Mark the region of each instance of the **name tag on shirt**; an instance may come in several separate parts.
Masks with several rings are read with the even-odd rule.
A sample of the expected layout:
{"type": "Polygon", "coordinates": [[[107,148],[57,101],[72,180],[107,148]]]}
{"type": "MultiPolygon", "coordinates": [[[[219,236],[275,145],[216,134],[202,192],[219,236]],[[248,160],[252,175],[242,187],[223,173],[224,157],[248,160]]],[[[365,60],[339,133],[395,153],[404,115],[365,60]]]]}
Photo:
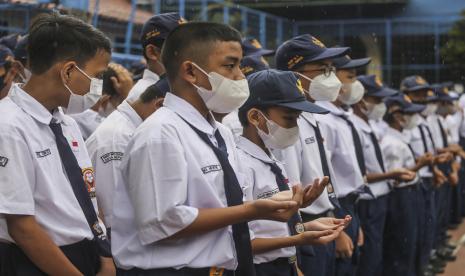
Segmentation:
{"type": "Polygon", "coordinates": [[[313,137],[306,138],[305,141],[306,144],[311,144],[315,142],[315,140],[316,142],[315,137],[311,136],[313,137]]]}
{"type": "Polygon", "coordinates": [[[221,165],[217,164],[215,165],[211,165],[201,168],[202,172],[205,174],[207,174],[211,172],[217,171],[221,171],[222,169],[221,165]]]}
{"type": "Polygon", "coordinates": [[[257,196],[257,199],[264,199],[269,198],[278,193],[279,193],[279,189],[277,187],[276,189],[262,193],[257,196]]]}
{"type": "Polygon", "coordinates": [[[42,151],[36,152],[36,154],[37,158],[41,158],[45,157],[49,155],[51,155],[51,150],[49,149],[47,149],[42,151]]]}
{"type": "Polygon", "coordinates": [[[122,152],[110,152],[105,154],[100,157],[103,163],[105,164],[111,161],[118,161],[122,160],[123,154],[122,152]]]}
{"type": "Polygon", "coordinates": [[[8,158],[1,156],[0,157],[0,166],[2,167],[6,167],[7,164],[9,160],[8,158]]]}

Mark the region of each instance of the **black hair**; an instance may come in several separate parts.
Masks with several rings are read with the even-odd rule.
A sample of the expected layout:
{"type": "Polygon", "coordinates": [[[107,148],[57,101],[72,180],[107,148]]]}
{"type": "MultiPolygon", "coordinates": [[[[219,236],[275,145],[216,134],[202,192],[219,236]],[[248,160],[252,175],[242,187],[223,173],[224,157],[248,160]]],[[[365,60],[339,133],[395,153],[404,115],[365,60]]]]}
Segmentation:
{"type": "Polygon", "coordinates": [[[116,73],[112,68],[108,67],[104,72],[102,77],[103,83],[102,89],[102,93],[108,95],[116,95],[117,93],[116,89],[114,87],[113,82],[111,79],[111,77],[116,77],[117,79],[117,75],[116,73]]]}
{"type": "Polygon", "coordinates": [[[41,74],[45,72],[58,62],[69,60],[74,60],[81,66],[96,55],[99,50],[103,50],[111,54],[111,45],[110,41],[103,33],[92,26],[77,18],[67,15],[62,15],[57,12],[53,12],[49,14],[45,13],[35,18],[30,28],[27,49],[30,69],[35,74],[41,74]]]}
{"type": "Polygon", "coordinates": [[[158,98],[160,98],[164,97],[166,93],[162,92],[160,88],[155,84],[153,84],[146,88],[146,89],[139,97],[140,101],[143,103],[148,103],[158,98]]]}
{"type": "Polygon", "coordinates": [[[239,120],[242,127],[246,128],[249,124],[247,116],[248,111],[253,108],[257,109],[261,111],[266,114],[268,113],[268,109],[273,106],[267,105],[253,105],[251,106],[244,106],[240,108],[239,107],[238,116],[239,120]]]}
{"type": "Polygon", "coordinates": [[[237,30],[230,26],[224,24],[208,22],[190,22],[178,26],[169,34],[164,43],[162,50],[162,62],[166,70],[169,80],[173,80],[178,73],[179,68],[182,62],[186,60],[198,61],[204,61],[208,59],[208,54],[211,49],[208,44],[219,41],[229,42],[230,41],[241,43],[241,35],[237,30]]]}

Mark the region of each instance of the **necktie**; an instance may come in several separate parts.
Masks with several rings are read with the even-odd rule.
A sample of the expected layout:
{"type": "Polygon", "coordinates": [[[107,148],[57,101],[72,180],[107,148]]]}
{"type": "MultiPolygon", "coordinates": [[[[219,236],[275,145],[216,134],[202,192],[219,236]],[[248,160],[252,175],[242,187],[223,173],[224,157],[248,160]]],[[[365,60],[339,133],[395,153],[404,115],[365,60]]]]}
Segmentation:
{"type": "Polygon", "coordinates": [[[57,146],[62,163],[72,187],[73,192],[82,210],[94,236],[94,241],[96,241],[100,255],[106,257],[111,257],[110,245],[99,224],[97,216],[85,183],[83,178],[82,171],[75,156],[72,151],[67,140],[64,136],[62,130],[61,125],[52,121],[49,126],[55,136],[57,146]]]}
{"type": "Polygon", "coordinates": [[[374,198],[374,195],[366,184],[366,167],[364,155],[362,146],[360,138],[356,129],[353,123],[347,118],[344,115],[338,116],[343,119],[349,126],[351,130],[353,140],[354,144],[355,152],[358,164],[363,178],[365,183],[364,182],[362,188],[362,192],[369,194],[370,196],[374,198]]]}
{"type": "Polygon", "coordinates": [[[437,120],[440,130],[442,138],[443,144],[444,147],[448,147],[448,142],[446,133],[441,122],[439,118],[437,120]]]}
{"type": "Polygon", "coordinates": [[[309,122],[309,124],[313,127],[317,141],[320,156],[320,160],[322,165],[322,169],[324,176],[328,176],[329,178],[329,182],[326,188],[328,193],[328,197],[333,206],[340,209],[341,207],[335,193],[333,186],[330,172],[327,158],[323,142],[324,141],[319,127],[317,123],[316,127],[309,122]]]}
{"type": "MultiPolygon", "coordinates": [[[[428,151],[428,145],[426,140],[426,136],[423,127],[423,125],[419,125],[418,127],[420,132],[421,137],[423,145],[424,145],[424,152],[427,153],[428,151]]],[[[433,169],[432,165],[430,165],[429,164],[428,169],[431,173],[433,170],[433,169]]],[[[432,144],[433,142],[433,141],[430,137],[432,144]]],[[[434,149],[431,151],[434,152],[434,149]]],[[[428,128],[427,130],[429,130],[428,128]]]]}
{"type": "MultiPolygon", "coordinates": [[[[219,131],[216,129],[215,136],[218,143],[218,147],[215,146],[209,138],[207,134],[201,131],[186,121],[186,122],[198,135],[205,143],[209,145],[215,154],[223,170],[224,178],[224,188],[228,206],[234,206],[243,204],[243,194],[235,173],[230,163],[229,163],[227,150],[225,142],[219,131]]],[[[244,222],[232,225],[233,238],[237,255],[238,265],[236,272],[237,275],[251,276],[255,275],[249,230],[247,222],[244,222]]]]}
{"type": "Polygon", "coordinates": [[[376,136],[375,136],[374,132],[371,132],[370,135],[375,151],[376,157],[381,168],[383,172],[385,172],[385,168],[383,159],[382,154],[379,143],[376,136]]]}

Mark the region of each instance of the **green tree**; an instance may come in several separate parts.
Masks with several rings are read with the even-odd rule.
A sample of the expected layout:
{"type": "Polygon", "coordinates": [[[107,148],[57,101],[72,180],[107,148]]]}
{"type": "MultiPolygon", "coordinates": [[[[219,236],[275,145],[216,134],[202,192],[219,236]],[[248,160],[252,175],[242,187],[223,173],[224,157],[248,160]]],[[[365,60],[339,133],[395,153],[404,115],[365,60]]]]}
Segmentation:
{"type": "Polygon", "coordinates": [[[461,80],[463,83],[465,80],[465,10],[461,12],[461,19],[456,22],[451,29],[448,34],[448,40],[441,49],[441,54],[445,63],[450,67],[451,79],[461,80]]]}

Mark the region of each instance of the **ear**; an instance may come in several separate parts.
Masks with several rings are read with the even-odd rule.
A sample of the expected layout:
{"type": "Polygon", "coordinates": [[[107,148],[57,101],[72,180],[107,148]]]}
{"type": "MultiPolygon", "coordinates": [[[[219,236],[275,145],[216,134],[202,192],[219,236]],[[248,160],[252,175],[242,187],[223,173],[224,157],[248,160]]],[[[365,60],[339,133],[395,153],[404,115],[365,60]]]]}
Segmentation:
{"type": "Polygon", "coordinates": [[[259,126],[260,124],[260,117],[259,113],[257,109],[256,109],[253,108],[248,111],[247,112],[247,119],[249,123],[255,126],[259,126]]]}
{"type": "Polygon", "coordinates": [[[72,74],[74,73],[74,71],[76,64],[74,61],[68,61],[61,65],[59,64],[57,64],[57,66],[61,67],[60,72],[61,79],[62,79],[65,84],[67,84],[70,82],[72,74]]]}
{"type": "Polygon", "coordinates": [[[145,47],[145,53],[147,58],[153,61],[158,61],[160,60],[161,52],[159,48],[153,45],[150,44],[145,47]]]}
{"type": "Polygon", "coordinates": [[[155,99],[154,105],[156,109],[158,109],[163,106],[164,98],[165,97],[162,97],[155,99]]]}
{"type": "Polygon", "coordinates": [[[194,70],[195,68],[191,61],[185,61],[180,65],[178,75],[179,73],[179,77],[186,81],[190,83],[197,83],[198,79],[195,74],[194,70]]]}

